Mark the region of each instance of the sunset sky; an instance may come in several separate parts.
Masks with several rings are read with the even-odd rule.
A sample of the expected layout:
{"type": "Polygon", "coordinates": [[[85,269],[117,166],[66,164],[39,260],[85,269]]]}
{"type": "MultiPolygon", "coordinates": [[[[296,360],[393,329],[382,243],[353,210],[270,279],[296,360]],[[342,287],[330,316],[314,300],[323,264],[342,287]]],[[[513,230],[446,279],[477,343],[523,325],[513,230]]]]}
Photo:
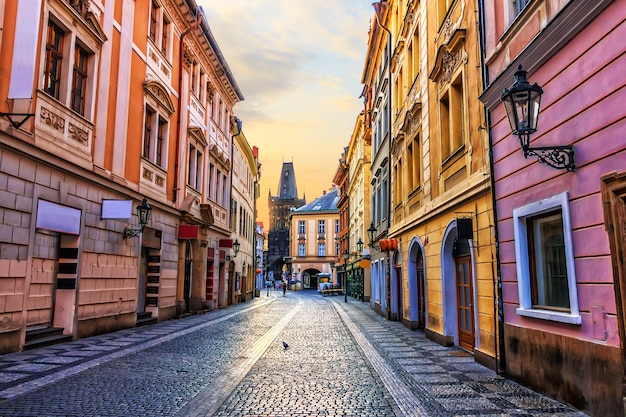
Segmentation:
{"type": "Polygon", "coordinates": [[[362,89],[361,79],[368,38],[369,23],[375,13],[370,0],[230,0],[226,1],[196,0],[203,8],[214,36],[245,98],[235,106],[234,112],[243,122],[243,130],[251,146],[258,146],[261,164],[261,197],[258,202],[259,220],[268,228],[267,195],[276,195],[282,161],[293,161],[300,198],[305,194],[308,203],[330,188],[343,147],[348,145],[356,118],[363,105],[360,97],[362,89]]]}

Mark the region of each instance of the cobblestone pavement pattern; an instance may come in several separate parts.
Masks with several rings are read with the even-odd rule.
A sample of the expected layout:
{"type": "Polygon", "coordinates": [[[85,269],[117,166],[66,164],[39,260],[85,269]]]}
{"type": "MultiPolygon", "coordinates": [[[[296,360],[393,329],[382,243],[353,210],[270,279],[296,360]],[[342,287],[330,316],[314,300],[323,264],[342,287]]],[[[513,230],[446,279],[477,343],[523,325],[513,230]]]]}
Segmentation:
{"type": "Polygon", "coordinates": [[[289,292],[285,298],[275,292],[249,302],[209,313],[84,339],[34,350],[0,356],[0,417],[35,416],[220,416],[382,416],[508,416],[512,417],[547,416],[573,417],[586,415],[501,377],[476,363],[470,355],[455,347],[443,347],[425,338],[422,332],[408,330],[399,323],[387,321],[370,310],[368,304],[351,300],[346,304],[341,297],[321,297],[314,293],[289,292]],[[283,340],[288,342],[289,348],[283,349],[283,340]]]}

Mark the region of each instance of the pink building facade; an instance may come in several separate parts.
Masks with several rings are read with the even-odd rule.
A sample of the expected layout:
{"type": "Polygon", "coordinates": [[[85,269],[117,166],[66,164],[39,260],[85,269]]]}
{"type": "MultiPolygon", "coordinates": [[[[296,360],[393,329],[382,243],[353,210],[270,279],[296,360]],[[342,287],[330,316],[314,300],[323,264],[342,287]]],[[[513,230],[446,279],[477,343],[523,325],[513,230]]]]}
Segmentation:
{"type": "Polygon", "coordinates": [[[626,0],[570,1],[534,1],[479,0],[482,19],[486,90],[481,98],[489,114],[499,253],[499,279],[501,283],[500,357],[507,376],[596,416],[623,416],[625,315],[626,297],[625,262],[626,118],[626,0]],[[543,88],[537,131],[531,135],[530,147],[574,146],[575,170],[553,168],[532,155],[525,158],[517,136],[513,135],[501,97],[503,90],[513,84],[513,75],[520,64],[527,71],[528,81],[543,88]]]}

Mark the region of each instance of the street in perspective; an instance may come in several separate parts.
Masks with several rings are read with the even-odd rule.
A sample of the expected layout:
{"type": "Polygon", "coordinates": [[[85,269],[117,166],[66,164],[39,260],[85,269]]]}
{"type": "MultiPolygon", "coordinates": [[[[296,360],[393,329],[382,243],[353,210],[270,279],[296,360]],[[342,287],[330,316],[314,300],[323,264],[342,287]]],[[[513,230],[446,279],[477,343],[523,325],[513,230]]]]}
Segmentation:
{"type": "Polygon", "coordinates": [[[323,296],[314,291],[286,292],[274,289],[249,302],[183,318],[0,356],[0,416],[230,416],[540,416],[586,416],[580,412],[522,386],[477,363],[471,354],[457,346],[445,347],[427,339],[422,331],[410,330],[398,322],[386,320],[374,312],[366,302],[346,301],[340,296],[323,296]]]}

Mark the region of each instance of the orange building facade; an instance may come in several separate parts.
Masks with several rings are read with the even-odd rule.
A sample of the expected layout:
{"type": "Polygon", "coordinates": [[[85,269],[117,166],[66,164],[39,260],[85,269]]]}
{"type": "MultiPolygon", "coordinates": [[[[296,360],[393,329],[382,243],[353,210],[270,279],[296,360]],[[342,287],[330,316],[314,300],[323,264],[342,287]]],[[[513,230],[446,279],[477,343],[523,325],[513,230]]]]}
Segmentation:
{"type": "Polygon", "coordinates": [[[232,254],[231,188],[232,140],[239,131],[232,107],[244,98],[195,0],[105,1],[34,0],[27,2],[0,2],[0,74],[0,258],[0,353],[25,349],[38,343],[37,338],[78,338],[229,304],[227,255],[232,254]],[[145,225],[140,223],[135,210],[145,200],[151,211],[145,225]]]}

